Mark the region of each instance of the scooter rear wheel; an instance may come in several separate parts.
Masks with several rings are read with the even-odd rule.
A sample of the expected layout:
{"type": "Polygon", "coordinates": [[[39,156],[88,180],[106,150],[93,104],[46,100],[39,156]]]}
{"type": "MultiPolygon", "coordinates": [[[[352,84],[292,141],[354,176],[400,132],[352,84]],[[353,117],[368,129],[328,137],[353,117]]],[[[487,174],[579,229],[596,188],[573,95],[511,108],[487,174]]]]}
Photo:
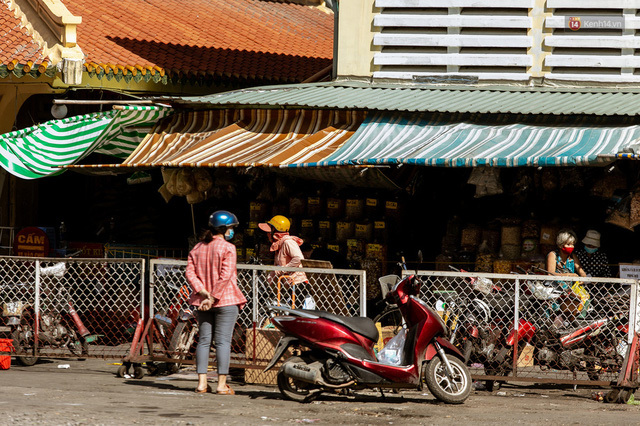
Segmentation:
{"type": "MultiPolygon", "coordinates": [[[[15,330],[12,334],[13,343],[14,349],[17,354],[22,353],[26,353],[33,350],[33,342],[27,342],[23,335],[25,335],[18,330],[15,330]]],[[[38,360],[38,357],[32,356],[17,355],[16,359],[21,365],[26,366],[32,366],[36,364],[38,360]]]]}
{"type": "MultiPolygon", "coordinates": [[[[277,376],[277,382],[279,390],[285,398],[298,402],[307,403],[316,399],[321,392],[319,388],[309,383],[294,379],[286,375],[281,369],[277,376]]],[[[307,364],[302,358],[293,356],[285,361],[288,363],[292,363],[307,364]]]]}
{"type": "Polygon", "coordinates": [[[396,335],[403,325],[403,320],[402,315],[399,309],[395,306],[391,306],[389,305],[379,314],[373,319],[374,323],[381,323],[381,327],[390,327],[394,335],[396,335]]]}
{"type": "Polygon", "coordinates": [[[436,356],[428,363],[425,375],[425,381],[432,394],[438,399],[449,404],[461,404],[467,399],[471,391],[471,376],[468,369],[462,361],[455,357],[450,355],[446,355],[449,362],[453,370],[453,377],[449,378],[446,367],[440,356],[436,356]]]}
{"type": "Polygon", "coordinates": [[[198,332],[198,326],[196,322],[191,320],[178,322],[173,332],[170,343],[168,347],[167,352],[171,358],[175,358],[178,362],[174,363],[167,363],[167,369],[172,374],[178,372],[182,366],[182,360],[186,360],[195,353],[196,339],[198,332]]]}

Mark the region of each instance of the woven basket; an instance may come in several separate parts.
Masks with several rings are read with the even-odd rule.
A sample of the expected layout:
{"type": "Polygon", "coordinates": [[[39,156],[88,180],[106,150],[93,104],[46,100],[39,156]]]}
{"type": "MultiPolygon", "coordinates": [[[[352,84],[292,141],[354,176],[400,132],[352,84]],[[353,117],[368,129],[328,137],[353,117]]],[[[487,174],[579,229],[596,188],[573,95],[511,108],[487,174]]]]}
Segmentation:
{"type": "Polygon", "coordinates": [[[521,228],[518,226],[503,226],[501,233],[501,243],[504,247],[504,245],[520,245],[521,239],[521,228]]]}

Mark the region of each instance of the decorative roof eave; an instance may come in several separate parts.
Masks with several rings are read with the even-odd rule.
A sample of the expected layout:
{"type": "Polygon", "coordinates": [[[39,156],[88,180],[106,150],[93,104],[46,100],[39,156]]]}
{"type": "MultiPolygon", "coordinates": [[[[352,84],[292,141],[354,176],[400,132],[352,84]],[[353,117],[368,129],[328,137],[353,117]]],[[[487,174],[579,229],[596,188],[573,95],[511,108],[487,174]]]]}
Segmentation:
{"type": "Polygon", "coordinates": [[[51,77],[56,71],[56,66],[62,63],[63,80],[68,84],[80,84],[77,64],[84,62],[84,54],[76,42],[76,28],[82,21],[81,17],[72,15],[60,1],[52,0],[33,0],[20,7],[14,0],[7,3],[8,8],[20,22],[20,26],[24,28],[35,44],[42,50],[44,58],[39,64],[28,61],[21,63],[15,60],[3,65],[4,69],[0,66],[0,78],[5,78],[11,71],[18,79],[28,74],[34,77],[44,74],[51,77]],[[42,32],[47,33],[44,37],[42,32]],[[38,28],[34,27],[35,23],[38,28]]]}
{"type": "Polygon", "coordinates": [[[0,65],[0,79],[4,79],[11,76],[18,78],[29,76],[33,78],[38,78],[44,75],[45,77],[53,78],[56,76],[57,70],[56,66],[51,66],[46,62],[39,64],[33,64],[28,61],[26,65],[12,62],[6,65],[0,65]]]}
{"type": "Polygon", "coordinates": [[[90,62],[84,64],[84,71],[90,76],[99,79],[116,79],[116,81],[152,82],[166,84],[182,84],[203,85],[210,86],[220,80],[227,82],[269,82],[282,84],[293,83],[297,82],[293,79],[289,78],[287,79],[274,77],[253,75],[241,75],[215,71],[189,71],[174,69],[167,69],[156,66],[129,65],[101,64],[90,62]]]}

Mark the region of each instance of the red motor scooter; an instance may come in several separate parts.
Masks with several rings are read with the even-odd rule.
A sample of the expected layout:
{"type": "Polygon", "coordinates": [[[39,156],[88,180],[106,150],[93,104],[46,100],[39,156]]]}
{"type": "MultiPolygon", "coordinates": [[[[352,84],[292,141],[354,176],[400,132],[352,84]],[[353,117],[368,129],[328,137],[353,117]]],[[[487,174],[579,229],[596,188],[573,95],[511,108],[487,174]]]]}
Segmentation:
{"type": "Polygon", "coordinates": [[[374,351],[374,344],[378,341],[379,333],[373,321],[365,317],[347,317],[316,310],[300,310],[283,307],[269,307],[274,311],[287,314],[272,318],[272,323],[284,333],[277,346],[273,358],[264,371],[271,369],[290,347],[296,348],[296,354],[285,360],[278,373],[277,382],[281,392],[286,398],[301,402],[308,402],[316,398],[322,392],[342,389],[387,388],[422,388],[424,382],[436,398],[446,403],[456,404],[463,403],[469,396],[471,389],[471,378],[460,351],[447,340],[448,330],[439,315],[418,298],[421,282],[414,274],[399,281],[385,297],[386,301],[397,305],[405,321],[406,329],[401,331],[407,336],[402,345],[402,356],[394,363],[380,361],[374,351]]]}

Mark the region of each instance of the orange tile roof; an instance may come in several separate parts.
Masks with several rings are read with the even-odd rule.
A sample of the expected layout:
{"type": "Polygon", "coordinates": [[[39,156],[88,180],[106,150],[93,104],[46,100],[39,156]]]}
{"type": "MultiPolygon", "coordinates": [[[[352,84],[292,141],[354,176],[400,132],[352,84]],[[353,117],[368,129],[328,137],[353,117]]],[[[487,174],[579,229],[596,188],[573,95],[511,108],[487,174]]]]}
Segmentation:
{"type": "Polygon", "coordinates": [[[87,71],[108,74],[120,70],[122,75],[151,73],[169,77],[182,76],[277,82],[299,82],[331,65],[333,50],[333,15],[316,8],[283,2],[259,0],[104,0],[98,1],[64,0],[64,4],[73,15],[82,16],[82,23],[77,28],[78,44],[86,56],[87,71]]]}
{"type": "Polygon", "coordinates": [[[47,68],[48,63],[44,54],[44,50],[35,42],[33,38],[24,27],[22,27],[20,19],[16,18],[13,11],[9,10],[9,5],[5,2],[0,2],[0,37],[2,40],[2,45],[0,48],[0,66],[5,66],[8,71],[19,71],[23,73],[27,73],[42,66],[41,73],[47,68]]]}

